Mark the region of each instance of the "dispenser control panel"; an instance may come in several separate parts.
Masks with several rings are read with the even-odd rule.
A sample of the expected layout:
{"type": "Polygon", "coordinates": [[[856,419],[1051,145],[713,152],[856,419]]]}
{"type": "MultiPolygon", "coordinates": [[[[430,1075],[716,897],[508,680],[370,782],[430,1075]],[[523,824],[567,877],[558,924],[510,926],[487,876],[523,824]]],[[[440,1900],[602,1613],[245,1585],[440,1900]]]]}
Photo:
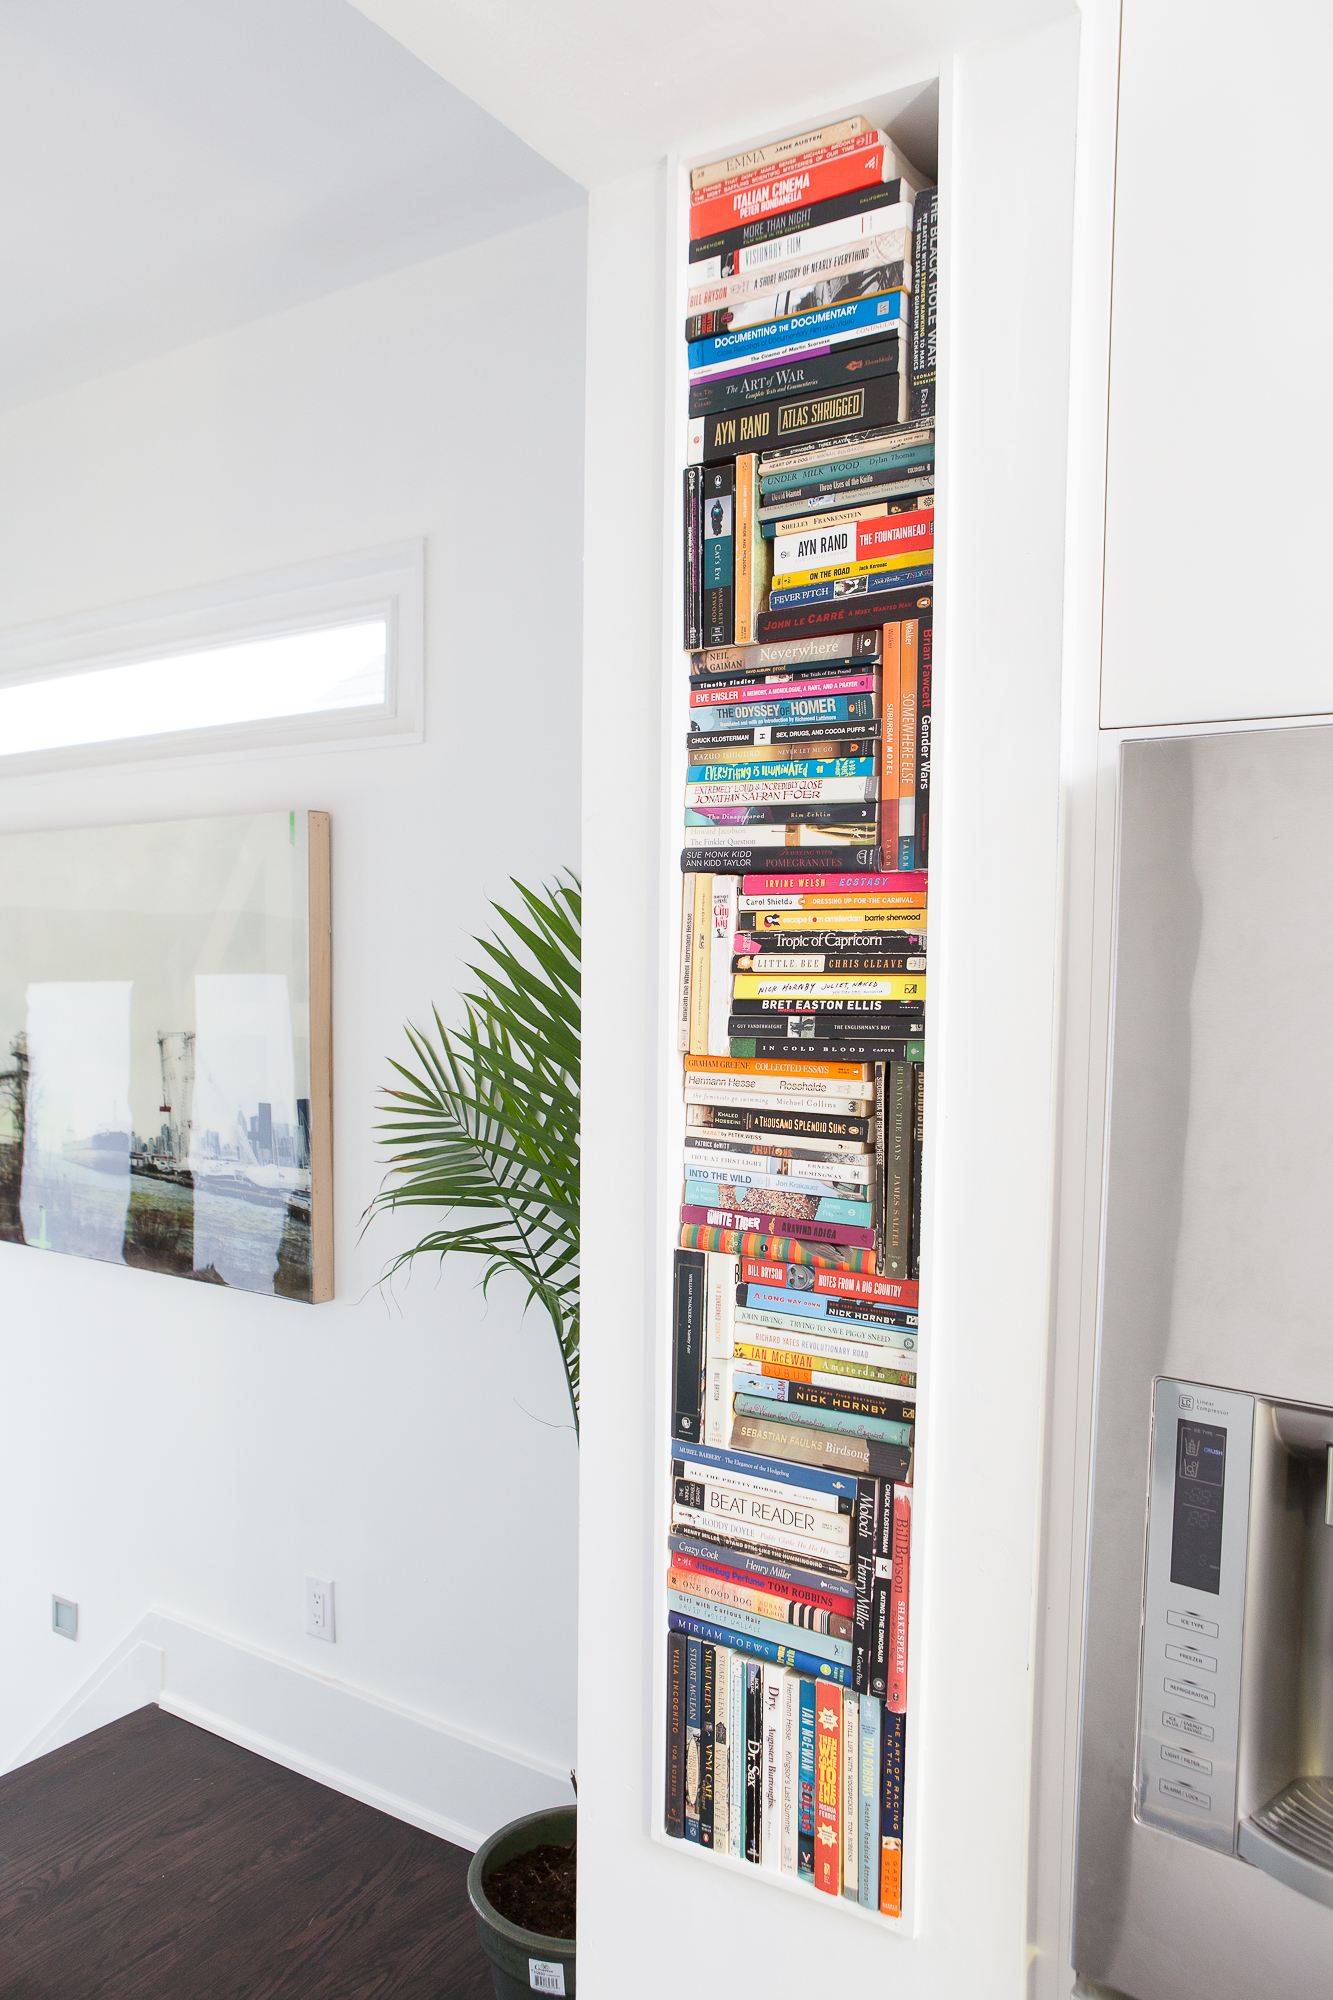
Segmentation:
{"type": "Polygon", "coordinates": [[[1138,1819],[1221,1851],[1234,1849],[1242,1638],[1247,1554],[1254,1399],[1250,1396],[1164,1378],[1154,1384],[1151,1458],[1141,1658],[1136,1808],[1138,1819]]]}

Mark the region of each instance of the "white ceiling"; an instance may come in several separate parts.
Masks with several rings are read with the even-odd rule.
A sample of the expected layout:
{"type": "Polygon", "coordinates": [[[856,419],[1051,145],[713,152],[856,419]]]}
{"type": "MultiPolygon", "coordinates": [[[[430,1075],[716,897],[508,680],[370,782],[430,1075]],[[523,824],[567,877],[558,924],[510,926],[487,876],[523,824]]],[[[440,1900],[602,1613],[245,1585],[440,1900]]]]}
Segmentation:
{"type": "Polygon", "coordinates": [[[582,190],[345,0],[4,0],[0,7],[0,407],[12,406],[315,296],[569,208],[584,199],[582,190]]]}
{"type": "Polygon", "coordinates": [[[585,187],[653,165],[672,149],[686,155],[787,129],[818,103],[844,107],[932,74],[947,53],[996,36],[1010,37],[1072,11],[1076,0],[611,0],[609,0],[355,0],[355,5],[585,187]]]}

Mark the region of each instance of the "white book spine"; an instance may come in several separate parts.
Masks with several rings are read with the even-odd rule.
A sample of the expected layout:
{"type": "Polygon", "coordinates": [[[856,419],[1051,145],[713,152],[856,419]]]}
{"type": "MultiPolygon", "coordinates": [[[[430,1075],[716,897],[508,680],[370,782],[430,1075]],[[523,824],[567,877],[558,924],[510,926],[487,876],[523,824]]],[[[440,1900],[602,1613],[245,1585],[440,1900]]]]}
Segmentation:
{"type": "MultiPolygon", "coordinates": [[[[839,1521],[844,1525],[835,1539],[848,1539],[851,1515],[840,1512],[840,1498],[836,1493],[800,1484],[799,1478],[790,1482],[772,1481],[759,1474],[736,1471],[715,1474],[677,1448],[676,1462],[685,1465],[684,1476],[721,1496],[751,1500],[761,1507],[776,1506],[810,1510],[822,1517],[839,1521]]],[[[748,1507],[740,1510],[744,1518],[764,1518],[748,1507]]],[[[797,1532],[816,1532],[797,1528],[797,1532]]],[[[802,1467],[793,1467],[798,1474],[802,1467]]],[[[825,1534],[822,1526],[817,1532],[825,1534]]]]}
{"type": "Polygon", "coordinates": [[[691,982],[693,937],[693,876],[688,874],[682,874],[682,903],[678,1013],[678,1049],[682,1054],[689,1051],[691,982]]]}
{"type": "Polygon", "coordinates": [[[745,1657],[734,1651],[731,1656],[729,1697],[730,1833],[728,1852],[736,1858],[742,1858],[745,1791],[746,1737],[745,1716],[745,1657]]]}
{"type": "Polygon", "coordinates": [[[795,1875],[798,1868],[800,1675],[794,1668],[785,1672],[783,1692],[781,1767],[781,1838],[780,1859],[781,1873],[795,1875]]]}
{"type": "Polygon", "coordinates": [[[845,1155],[837,1161],[799,1160],[766,1162],[760,1158],[720,1148],[698,1148],[686,1146],[684,1157],[684,1170],[687,1177],[792,1189],[799,1183],[862,1187],[872,1179],[867,1162],[845,1155]]]}
{"type": "Polygon", "coordinates": [[[771,1098],[777,1100],[775,1108],[784,1109],[793,1104],[808,1105],[811,1109],[832,1110],[833,1105],[852,1104],[858,1108],[848,1113],[837,1110],[832,1115],[873,1115],[874,1089],[873,1079],[856,1077],[792,1075],[764,1072],[719,1071],[715,1072],[687,1071],[684,1092],[685,1103],[715,1103],[748,1102],[771,1098]]]}
{"type": "Polygon", "coordinates": [[[734,1321],[735,1289],[740,1277],[739,1259],[725,1253],[709,1252],[706,1259],[705,1382],[706,1403],[704,1442],[712,1446],[725,1447],[729,1433],[731,1417],[729,1380],[731,1351],[731,1331],[734,1321]]]}
{"type": "Polygon", "coordinates": [[[840,1818],[843,1841],[842,1894],[856,1902],[859,1890],[860,1748],[860,1704],[858,1695],[843,1691],[841,1813],[840,1818]]]}
{"type": "MultiPolygon", "coordinates": [[[[821,1563],[836,1563],[842,1576],[851,1573],[846,1551],[827,1541],[799,1534],[788,1534],[779,1529],[758,1527],[742,1521],[731,1521],[725,1524],[726,1540],[752,1546],[768,1546],[781,1549],[793,1558],[802,1557],[821,1563]]],[[[715,1534],[720,1531],[717,1519],[700,1510],[675,1503],[672,1509],[672,1527],[690,1534],[715,1534]]]]}
{"type": "Polygon", "coordinates": [[[786,1669],[765,1662],[763,1670],[762,1735],[763,1750],[761,1792],[762,1809],[760,1853],[761,1866],[779,1871],[781,1866],[781,1771],[783,1700],[786,1669]]]}
{"type": "Polygon", "coordinates": [[[725,1057],[730,1055],[728,1024],[732,987],[731,958],[737,915],[738,877],[717,874],[713,879],[711,911],[709,1012],[708,1017],[708,1054],[725,1057]]]}
{"type": "Polygon", "coordinates": [[[915,1329],[870,1326],[863,1322],[831,1322],[826,1319],[804,1319],[795,1314],[738,1306],[735,1311],[733,1330],[733,1353],[737,1342],[747,1343],[759,1332],[768,1337],[763,1344],[841,1359],[872,1361],[884,1366],[915,1366],[919,1338],[915,1329]],[[829,1325],[844,1327],[843,1334],[830,1334],[829,1325]],[[895,1354],[909,1357],[900,1363],[892,1358],[895,1354]]]}
{"type": "Polygon", "coordinates": [[[732,313],[731,329],[780,317],[773,303],[778,296],[797,288],[808,290],[822,283],[835,283],[863,269],[906,263],[910,258],[911,232],[900,227],[816,248],[798,249],[787,256],[754,265],[729,277],[718,276],[695,280],[687,296],[687,311],[692,315],[724,310],[732,313]]]}
{"type": "Polygon", "coordinates": [[[879,799],[880,778],[876,777],[850,777],[812,778],[799,777],[740,780],[701,781],[685,785],[685,808],[699,810],[710,806],[733,807],[755,804],[809,803],[862,803],[879,799]]]}
{"type": "Polygon", "coordinates": [[[878,814],[874,818],[852,821],[844,831],[837,824],[785,823],[763,823],[744,825],[688,825],[683,830],[682,846],[684,850],[702,852],[723,849],[851,848],[877,845],[878,814]]]}
{"type": "MultiPolygon", "coordinates": [[[[841,247],[874,239],[897,239],[905,247],[885,255],[909,259],[912,245],[912,205],[903,202],[892,204],[743,247],[730,254],[734,277],[759,276],[776,271],[799,259],[814,258],[841,247]]],[[[690,263],[690,312],[709,309],[693,303],[696,293],[725,282],[722,276],[722,254],[690,263]]]]}

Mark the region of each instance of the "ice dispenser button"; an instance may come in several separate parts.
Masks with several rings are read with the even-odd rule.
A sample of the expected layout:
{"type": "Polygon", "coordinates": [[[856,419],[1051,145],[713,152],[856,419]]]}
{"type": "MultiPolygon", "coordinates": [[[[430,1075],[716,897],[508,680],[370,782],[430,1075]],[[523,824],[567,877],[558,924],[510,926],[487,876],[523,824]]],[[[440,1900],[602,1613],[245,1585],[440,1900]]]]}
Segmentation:
{"type": "Polygon", "coordinates": [[[1203,1636],[1216,1639],[1219,1635],[1219,1627],[1217,1623],[1206,1620],[1192,1613],[1175,1610],[1167,1610],[1167,1624],[1203,1636]]]}

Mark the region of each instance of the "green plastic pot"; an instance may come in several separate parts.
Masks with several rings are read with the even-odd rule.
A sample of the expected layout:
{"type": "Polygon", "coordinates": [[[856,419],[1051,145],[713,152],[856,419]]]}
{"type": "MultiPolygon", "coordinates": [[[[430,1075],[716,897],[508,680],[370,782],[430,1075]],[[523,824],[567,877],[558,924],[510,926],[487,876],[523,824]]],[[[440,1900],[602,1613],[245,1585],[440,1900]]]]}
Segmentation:
{"type": "Polygon", "coordinates": [[[490,1962],[497,2000],[524,2000],[533,1993],[564,1992],[568,1997],[576,1993],[575,1964],[576,1940],[548,1937],[513,1923],[492,1907],[483,1890],[483,1878],[501,1864],[546,1843],[567,1846],[577,1838],[577,1808],[572,1805],[529,1814],[502,1827],[477,1850],[468,1869],[467,1888],[476,1918],[478,1938],[490,1962]],[[560,1976],[543,1969],[559,1966],[560,1976]]]}

